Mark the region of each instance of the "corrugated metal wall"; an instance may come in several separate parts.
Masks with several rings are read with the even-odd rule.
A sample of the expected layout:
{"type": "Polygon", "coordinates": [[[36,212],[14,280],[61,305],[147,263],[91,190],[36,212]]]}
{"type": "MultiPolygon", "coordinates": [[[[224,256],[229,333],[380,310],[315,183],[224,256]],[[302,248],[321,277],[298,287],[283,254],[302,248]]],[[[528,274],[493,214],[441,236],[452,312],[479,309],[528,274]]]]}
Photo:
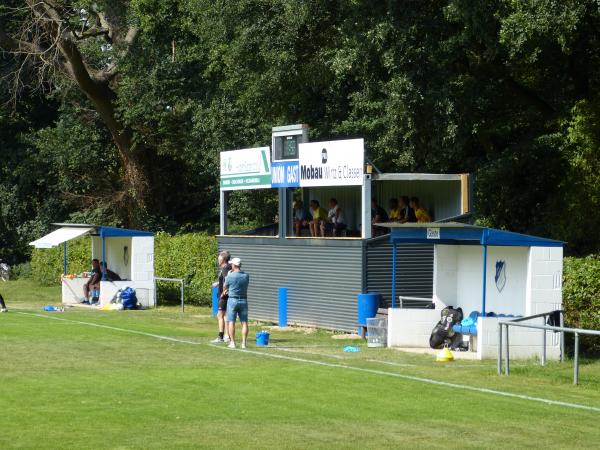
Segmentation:
{"type": "MultiPolygon", "coordinates": [[[[396,296],[402,295],[431,298],[433,291],[433,260],[434,256],[433,245],[397,245],[396,296]]],[[[387,237],[367,241],[366,260],[366,283],[368,292],[378,292],[382,294],[382,300],[387,306],[391,306],[392,276],[392,246],[387,237]]]]}
{"type": "Polygon", "coordinates": [[[282,243],[279,239],[218,237],[220,251],[225,249],[243,260],[243,270],[250,274],[249,303],[249,314],[251,319],[278,322],[278,287],[285,287],[289,288],[288,299],[288,320],[290,324],[294,323],[331,329],[352,330],[357,319],[357,295],[362,291],[363,273],[363,240],[286,240],[282,243]]]}

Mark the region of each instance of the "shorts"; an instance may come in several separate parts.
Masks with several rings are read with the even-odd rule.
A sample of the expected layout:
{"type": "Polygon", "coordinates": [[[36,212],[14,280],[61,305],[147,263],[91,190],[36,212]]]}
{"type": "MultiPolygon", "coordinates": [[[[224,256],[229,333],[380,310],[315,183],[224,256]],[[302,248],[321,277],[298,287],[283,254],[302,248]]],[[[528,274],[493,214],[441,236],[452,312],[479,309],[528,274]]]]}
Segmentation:
{"type": "Polygon", "coordinates": [[[218,310],[221,311],[227,311],[227,307],[228,301],[227,297],[225,298],[219,297],[218,304],[218,310]]]}
{"type": "Polygon", "coordinates": [[[238,315],[241,322],[248,322],[248,305],[246,299],[236,298],[229,298],[227,305],[227,322],[235,322],[238,315]]]}

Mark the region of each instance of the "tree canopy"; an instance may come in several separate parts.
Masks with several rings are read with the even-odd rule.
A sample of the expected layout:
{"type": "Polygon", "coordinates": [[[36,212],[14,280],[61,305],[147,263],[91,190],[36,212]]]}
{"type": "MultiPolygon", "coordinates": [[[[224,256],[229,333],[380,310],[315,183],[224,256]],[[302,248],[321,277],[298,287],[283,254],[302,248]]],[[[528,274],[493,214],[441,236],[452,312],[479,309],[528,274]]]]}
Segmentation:
{"type": "MultiPolygon", "coordinates": [[[[0,95],[4,104],[0,110],[0,244],[3,253],[17,260],[27,255],[25,243],[51,221],[69,219],[168,230],[211,230],[216,224],[218,153],[222,150],[262,145],[270,141],[271,126],[303,122],[311,125],[311,139],[365,137],[370,159],[386,171],[469,172],[475,175],[477,221],[489,225],[566,240],[572,253],[588,253],[600,250],[600,236],[590,231],[600,226],[600,8],[594,0],[379,1],[375,2],[324,0],[58,0],[28,1],[10,0],[0,7],[0,95]]],[[[248,194],[236,207],[250,219],[261,215],[259,193],[248,194]]]]}

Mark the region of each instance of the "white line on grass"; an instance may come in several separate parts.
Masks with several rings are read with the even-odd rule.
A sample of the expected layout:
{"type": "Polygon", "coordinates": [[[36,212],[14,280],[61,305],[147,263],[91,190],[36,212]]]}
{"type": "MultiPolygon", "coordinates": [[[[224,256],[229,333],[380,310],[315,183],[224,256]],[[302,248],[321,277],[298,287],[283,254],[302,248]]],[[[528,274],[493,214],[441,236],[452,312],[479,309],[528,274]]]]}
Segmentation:
{"type": "MultiPolygon", "coordinates": [[[[397,373],[327,362],[252,350],[230,349],[226,347],[206,343],[207,346],[221,350],[232,351],[238,351],[249,354],[278,359],[328,367],[348,370],[408,380],[416,382],[452,388],[510,398],[512,398],[551,405],[596,412],[600,412],[600,408],[581,404],[560,401],[490,389],[461,384],[447,382],[426,378],[397,373]]],[[[18,314],[26,315],[89,326],[151,337],[162,340],[195,345],[201,345],[205,343],[181,339],[134,330],[88,322],[74,320],[33,313],[19,312],[15,312],[18,314]]]]}

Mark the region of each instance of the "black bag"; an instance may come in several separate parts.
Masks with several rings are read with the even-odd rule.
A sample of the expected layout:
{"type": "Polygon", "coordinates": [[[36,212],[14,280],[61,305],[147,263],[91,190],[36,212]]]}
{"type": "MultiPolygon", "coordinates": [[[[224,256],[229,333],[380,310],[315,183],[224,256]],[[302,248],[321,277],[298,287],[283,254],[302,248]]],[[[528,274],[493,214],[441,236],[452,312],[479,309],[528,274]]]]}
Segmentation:
{"type": "Polygon", "coordinates": [[[461,322],[463,318],[463,313],[461,308],[454,308],[451,306],[444,308],[441,312],[441,320],[436,325],[432,331],[429,342],[431,348],[436,349],[440,349],[444,347],[444,345],[450,345],[455,344],[455,337],[457,334],[452,330],[452,326],[461,322]]]}

